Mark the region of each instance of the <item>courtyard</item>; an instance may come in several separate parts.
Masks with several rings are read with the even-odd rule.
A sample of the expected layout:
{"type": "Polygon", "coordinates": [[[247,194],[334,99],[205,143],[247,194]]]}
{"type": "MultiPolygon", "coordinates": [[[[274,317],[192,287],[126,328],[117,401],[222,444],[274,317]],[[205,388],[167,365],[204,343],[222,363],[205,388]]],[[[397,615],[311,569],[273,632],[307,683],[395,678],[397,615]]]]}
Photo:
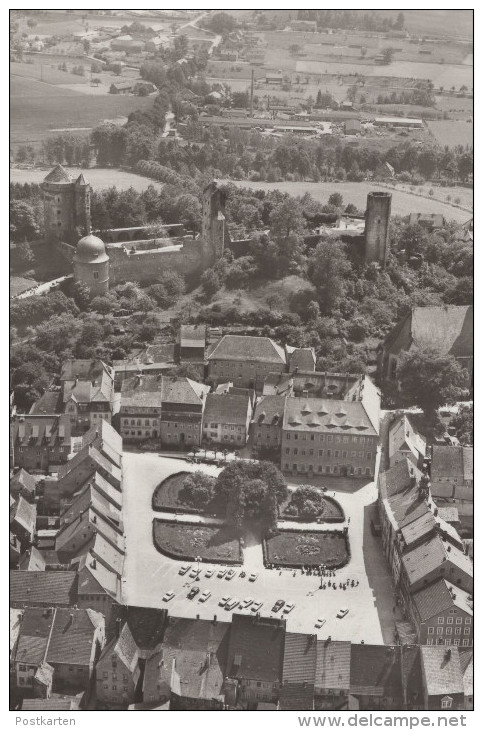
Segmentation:
{"type": "MultiPolygon", "coordinates": [[[[153,453],[123,453],[124,487],[123,513],[126,538],[126,555],[123,583],[123,599],[129,605],[162,608],[167,608],[175,616],[210,619],[216,614],[219,620],[230,621],[230,613],[217,605],[222,597],[230,596],[241,601],[247,598],[263,602],[260,614],[282,616],[271,612],[273,604],[280,599],[296,605],[286,618],[288,630],[317,634],[322,639],[330,636],[335,640],[371,643],[391,642],[394,638],[394,589],[379,539],[370,532],[370,517],[377,495],[375,483],[362,485],[355,481],[350,492],[348,483],[341,484],[342,491],[338,492],[335,479],[333,483],[334,495],[344,511],[346,521],[330,527],[341,531],[347,525],[351,557],[347,565],[335,571],[336,590],[320,590],[321,578],[292,569],[269,569],[264,566],[262,545],[259,532],[255,526],[245,538],[243,566],[234,566],[236,575],[230,580],[216,577],[221,563],[203,563],[199,582],[187,574],[179,575],[180,566],[187,561],[173,559],[159,552],[153,542],[153,520],[157,519],[176,524],[204,525],[223,522],[200,515],[163,513],[152,509],[153,492],[163,479],[172,474],[200,469],[215,477],[220,471],[216,466],[191,464],[179,459],[163,457],[153,453]],[[207,601],[187,600],[187,594],[193,585],[212,593],[207,601]],[[352,580],[358,585],[341,591],[338,585],[352,580]],[[162,597],[169,590],[176,595],[168,604],[163,602],[162,597]],[[350,608],[343,620],[335,617],[341,607],[350,608]],[[252,571],[258,574],[255,582],[248,582],[248,576],[252,571]],[[320,630],[314,627],[319,618],[325,620],[320,630]],[[210,568],[215,572],[210,578],[205,575],[210,568]],[[246,572],[245,578],[240,575],[242,570],[246,572]]],[[[310,523],[306,529],[327,531],[329,525],[310,523]]],[[[294,528],[293,523],[281,522],[283,529],[294,528]]]]}

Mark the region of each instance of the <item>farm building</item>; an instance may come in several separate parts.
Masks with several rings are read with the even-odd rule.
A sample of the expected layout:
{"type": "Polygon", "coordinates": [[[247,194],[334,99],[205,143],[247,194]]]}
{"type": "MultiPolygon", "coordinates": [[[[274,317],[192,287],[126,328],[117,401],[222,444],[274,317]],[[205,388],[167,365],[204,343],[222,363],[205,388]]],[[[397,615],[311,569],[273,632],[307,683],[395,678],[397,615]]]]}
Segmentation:
{"type": "Polygon", "coordinates": [[[374,125],[377,126],[401,127],[406,128],[422,128],[423,124],[422,119],[411,118],[397,117],[380,117],[375,119],[374,125]]]}
{"type": "Polygon", "coordinates": [[[281,85],[283,82],[283,74],[280,72],[277,72],[273,73],[267,73],[265,77],[265,83],[268,84],[274,84],[281,85]]]}

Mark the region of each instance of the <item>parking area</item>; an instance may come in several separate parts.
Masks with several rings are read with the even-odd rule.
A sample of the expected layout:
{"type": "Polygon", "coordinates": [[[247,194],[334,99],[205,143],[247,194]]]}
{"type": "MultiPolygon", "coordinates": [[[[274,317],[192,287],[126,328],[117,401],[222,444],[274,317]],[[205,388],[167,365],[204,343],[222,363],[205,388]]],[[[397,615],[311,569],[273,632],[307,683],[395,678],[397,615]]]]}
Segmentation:
{"type": "MultiPolygon", "coordinates": [[[[334,639],[379,643],[392,641],[394,627],[392,582],[379,541],[370,532],[369,506],[375,501],[377,494],[374,484],[364,485],[352,493],[335,491],[346,515],[352,557],[346,566],[336,572],[336,588],[320,589],[321,578],[291,570],[271,570],[264,567],[260,536],[255,528],[247,535],[243,568],[237,566],[232,580],[216,577],[221,565],[202,564],[199,582],[188,574],[180,575],[179,570],[186,561],[173,560],[160,554],[153,545],[152,520],[160,514],[152,511],[151,500],[154,488],[164,477],[181,470],[203,469],[206,473],[216,476],[219,471],[216,467],[195,465],[150,453],[141,454],[124,452],[124,504],[123,509],[126,538],[126,557],[123,584],[123,600],[130,605],[150,607],[168,607],[172,614],[183,617],[213,618],[216,613],[218,620],[230,620],[230,613],[218,604],[227,595],[240,601],[250,598],[263,604],[260,611],[263,615],[283,615],[283,611],[272,613],[273,604],[279,599],[296,605],[286,617],[288,630],[319,634],[319,638],[330,636],[334,639]],[[357,587],[340,590],[339,583],[348,581],[358,582],[357,587]],[[173,591],[176,596],[166,604],[162,599],[166,591],[173,591]],[[201,591],[191,600],[186,597],[193,586],[201,591]],[[336,618],[341,607],[350,609],[344,618],[336,618]],[[212,594],[204,603],[198,599],[205,590],[212,594]],[[250,571],[258,574],[255,582],[248,581],[250,571]],[[211,577],[205,576],[208,570],[215,571],[211,577]],[[315,628],[318,619],[322,619],[322,626],[315,628]],[[239,577],[243,569],[247,575],[239,577]]],[[[171,515],[181,523],[188,517],[171,515]]],[[[250,606],[243,611],[250,613],[250,606]]]]}

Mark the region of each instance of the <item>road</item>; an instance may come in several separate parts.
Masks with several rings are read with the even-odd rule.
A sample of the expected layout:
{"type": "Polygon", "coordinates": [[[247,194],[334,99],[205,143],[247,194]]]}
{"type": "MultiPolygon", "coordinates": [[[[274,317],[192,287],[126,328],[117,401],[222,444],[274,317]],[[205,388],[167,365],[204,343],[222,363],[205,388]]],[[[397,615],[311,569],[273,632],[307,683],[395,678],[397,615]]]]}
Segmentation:
{"type": "Polygon", "coordinates": [[[262,615],[271,615],[272,604],[279,598],[297,604],[287,618],[288,630],[318,634],[321,639],[330,636],[334,639],[371,643],[390,643],[393,639],[394,622],[392,610],[394,595],[390,574],[378,539],[373,537],[369,528],[371,506],[377,497],[376,486],[372,483],[359,487],[354,481],[352,491],[336,491],[336,497],[342,505],[348,519],[351,561],[336,573],[336,583],[350,579],[359,580],[359,586],[343,591],[330,589],[320,590],[320,578],[286,570],[270,570],[264,567],[261,547],[256,530],[246,537],[244,571],[258,573],[258,579],[253,584],[240,577],[240,567],[233,581],[203,575],[209,567],[218,570],[220,566],[203,564],[202,579],[196,584],[202,590],[210,590],[212,595],[206,604],[186,597],[194,579],[179,575],[179,568],[183,561],[176,561],[160,554],[152,543],[152,520],[160,513],[152,512],[151,501],[154,488],[167,476],[178,471],[202,469],[206,473],[215,476],[220,470],[214,466],[194,465],[152,454],[125,453],[123,458],[124,468],[124,502],[123,511],[126,539],[125,576],[123,580],[123,599],[130,605],[150,607],[167,607],[176,616],[211,618],[216,614],[219,620],[230,620],[230,613],[217,606],[221,597],[229,595],[241,600],[247,597],[263,602],[262,615]],[[175,597],[169,604],[163,603],[162,596],[168,590],[175,591],[175,597]],[[349,614],[342,620],[335,617],[342,605],[349,608],[349,614]],[[319,616],[327,621],[318,632],[314,626],[319,616]]]}

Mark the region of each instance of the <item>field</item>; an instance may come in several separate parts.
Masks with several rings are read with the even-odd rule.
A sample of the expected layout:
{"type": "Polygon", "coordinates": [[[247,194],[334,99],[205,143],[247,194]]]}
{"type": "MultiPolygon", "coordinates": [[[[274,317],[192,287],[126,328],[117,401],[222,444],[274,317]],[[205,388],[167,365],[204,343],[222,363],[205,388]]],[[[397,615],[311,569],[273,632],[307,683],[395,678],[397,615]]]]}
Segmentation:
{"type": "MultiPolygon", "coordinates": [[[[136,191],[141,192],[151,185],[160,190],[162,188],[162,184],[145,177],[130,172],[113,169],[102,169],[92,168],[87,170],[83,170],[85,176],[95,190],[102,190],[114,186],[121,190],[123,190],[133,187],[136,191]]],[[[39,169],[18,169],[14,168],[10,170],[10,181],[13,183],[35,183],[39,184],[45,177],[51,168],[39,169]]],[[[77,177],[80,173],[80,168],[66,168],[71,174],[77,177]]]]}
{"type": "MultiPolygon", "coordinates": [[[[33,30],[27,26],[26,18],[19,23],[19,32],[34,33],[40,37],[54,34],[60,36],[85,31],[87,23],[89,31],[101,27],[121,28],[132,23],[136,19],[131,13],[122,14],[114,16],[98,15],[87,13],[67,13],[62,11],[50,10],[37,19],[37,24],[33,30]]],[[[169,27],[169,23],[160,21],[154,16],[142,20],[154,30],[163,30],[169,27]]]]}
{"type": "Polygon", "coordinates": [[[197,525],[178,522],[170,522],[153,519],[153,539],[156,549],[167,556],[182,560],[194,560],[199,556],[203,562],[219,562],[235,564],[242,564],[243,560],[242,552],[238,535],[234,532],[233,528],[225,526],[209,526],[202,524],[197,525]]]}
{"type": "MultiPolygon", "coordinates": [[[[352,203],[358,208],[364,210],[366,206],[367,194],[376,189],[388,189],[381,186],[367,182],[357,183],[346,182],[342,183],[285,182],[272,183],[244,181],[236,181],[222,180],[226,183],[231,182],[239,187],[245,187],[255,190],[279,190],[290,195],[299,196],[309,193],[317,200],[326,204],[330,195],[335,192],[342,193],[344,204],[352,203]]],[[[470,212],[453,206],[445,202],[414,195],[409,192],[389,188],[392,194],[392,206],[391,211],[393,215],[406,216],[413,212],[428,213],[442,213],[447,220],[454,220],[459,223],[465,223],[470,216],[470,212]]],[[[444,195],[457,196],[452,187],[444,190],[444,195]]],[[[443,193],[443,188],[439,192],[443,193]]]]}
{"type": "Polygon", "coordinates": [[[430,131],[442,146],[454,147],[460,145],[473,145],[473,124],[466,121],[447,120],[441,121],[428,121],[427,123],[430,131]]]}
{"type": "Polygon", "coordinates": [[[308,565],[315,566],[324,565],[330,568],[345,565],[349,558],[345,535],[341,532],[333,532],[283,531],[265,541],[265,561],[278,566],[301,566],[308,565]]]}
{"type": "Polygon", "coordinates": [[[149,108],[152,104],[151,98],[126,95],[89,96],[70,89],[66,89],[29,78],[11,75],[10,84],[10,146],[20,144],[39,144],[56,129],[83,129],[87,131],[106,120],[125,120],[133,110],[149,108]]]}

